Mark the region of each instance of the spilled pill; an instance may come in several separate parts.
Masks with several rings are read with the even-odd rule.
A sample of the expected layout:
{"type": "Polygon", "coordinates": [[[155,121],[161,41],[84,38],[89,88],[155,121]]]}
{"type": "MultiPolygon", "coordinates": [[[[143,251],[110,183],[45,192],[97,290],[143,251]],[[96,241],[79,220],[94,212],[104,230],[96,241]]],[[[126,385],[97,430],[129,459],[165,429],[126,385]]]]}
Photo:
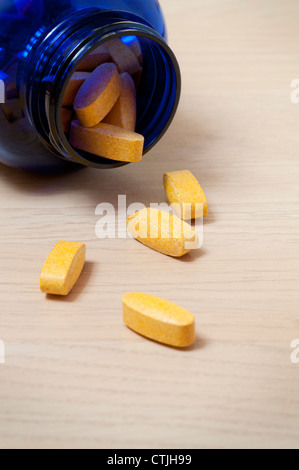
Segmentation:
{"type": "Polygon", "coordinates": [[[115,104],[120,94],[121,88],[120,76],[114,63],[105,63],[96,68],[85,81],[79,90],[74,101],[74,109],[81,124],[85,127],[91,127],[95,126],[107,116],[115,104]]]}
{"type": "Polygon", "coordinates": [[[103,122],[117,126],[130,131],[135,131],[136,123],[136,92],[135,85],[132,78],[128,73],[120,74],[121,86],[121,90],[120,95],[115,105],[110,112],[106,117],[103,122]]]}
{"type": "Polygon", "coordinates": [[[197,232],[188,224],[172,214],[153,208],[146,208],[127,218],[127,227],[129,232],[132,236],[143,244],[163,254],[175,257],[180,257],[194,249],[198,248],[199,242],[199,238],[197,232]]]}
{"type": "Polygon", "coordinates": [[[80,125],[79,121],[73,121],[71,125],[70,143],[74,148],[102,157],[109,159],[126,162],[137,162],[142,159],[144,143],[144,137],[141,135],[134,132],[125,130],[121,128],[109,124],[101,123],[92,128],[86,128],[80,125]]]}
{"type": "Polygon", "coordinates": [[[140,70],[140,64],[138,59],[134,52],[125,44],[118,38],[105,43],[105,45],[109,52],[113,61],[116,65],[120,74],[127,72],[132,75],[136,73],[140,70]]]}
{"type": "Polygon", "coordinates": [[[74,72],[74,73],[71,78],[67,85],[67,86],[63,99],[63,106],[73,106],[74,101],[77,94],[80,88],[83,84],[86,79],[90,76],[90,73],[84,72],[74,72]]]}
{"type": "Polygon", "coordinates": [[[43,293],[65,296],[69,294],[77,281],[81,273],[85,263],[86,248],[85,244],[81,243],[64,241],[60,241],[55,246],[48,257],[43,267],[40,279],[40,288],[43,293]]]}
{"type": "Polygon", "coordinates": [[[167,198],[177,214],[184,220],[188,220],[207,216],[208,210],[207,199],[199,183],[193,174],[187,170],[177,171],[164,174],[164,185],[167,198]]]}
{"type": "Polygon", "coordinates": [[[128,327],[137,333],[155,341],[176,347],[187,347],[191,345],[195,342],[195,320],[193,315],[185,309],[173,303],[158,297],[143,293],[134,292],[130,292],[123,297],[123,321],[128,327]]]}

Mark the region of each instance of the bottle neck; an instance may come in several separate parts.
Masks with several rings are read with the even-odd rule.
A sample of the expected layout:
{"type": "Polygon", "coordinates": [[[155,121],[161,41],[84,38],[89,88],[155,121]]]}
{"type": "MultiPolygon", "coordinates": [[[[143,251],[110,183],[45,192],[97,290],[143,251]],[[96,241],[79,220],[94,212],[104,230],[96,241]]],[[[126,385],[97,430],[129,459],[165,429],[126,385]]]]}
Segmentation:
{"type": "Polygon", "coordinates": [[[21,92],[25,106],[25,112],[45,146],[59,157],[69,161],[89,166],[102,168],[123,165],[119,163],[80,154],[71,147],[63,131],[61,116],[62,102],[65,89],[71,76],[85,56],[98,46],[116,37],[129,36],[137,36],[141,43],[144,56],[143,77],[137,99],[138,113],[137,131],[145,136],[145,153],[153,147],[167,130],[174,116],[179,102],[181,85],[179,66],[173,53],[165,41],[153,28],[140,18],[126,12],[94,10],[89,9],[71,16],[49,32],[39,31],[32,42],[32,49],[28,55],[26,74],[27,78],[21,86],[21,92]]]}

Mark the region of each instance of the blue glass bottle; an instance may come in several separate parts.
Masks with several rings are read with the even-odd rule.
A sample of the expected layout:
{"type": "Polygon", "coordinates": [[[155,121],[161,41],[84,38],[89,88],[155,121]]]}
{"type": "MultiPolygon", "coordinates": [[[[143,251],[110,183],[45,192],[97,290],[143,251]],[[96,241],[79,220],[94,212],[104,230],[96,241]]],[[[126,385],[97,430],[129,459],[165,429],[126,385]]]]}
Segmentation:
{"type": "Polygon", "coordinates": [[[0,102],[6,101],[0,105],[0,162],[27,170],[47,172],[60,167],[75,164],[103,168],[110,168],[122,165],[122,163],[77,152],[70,145],[63,131],[61,117],[62,98],[70,77],[81,61],[94,49],[112,38],[119,37],[128,44],[136,36],[139,40],[143,55],[143,73],[137,96],[137,127],[135,131],[145,136],[145,153],[149,151],[163,135],[172,121],[178,105],[180,94],[180,71],[175,57],[168,45],[164,19],[158,0],[2,0],[0,8],[0,102]]]}

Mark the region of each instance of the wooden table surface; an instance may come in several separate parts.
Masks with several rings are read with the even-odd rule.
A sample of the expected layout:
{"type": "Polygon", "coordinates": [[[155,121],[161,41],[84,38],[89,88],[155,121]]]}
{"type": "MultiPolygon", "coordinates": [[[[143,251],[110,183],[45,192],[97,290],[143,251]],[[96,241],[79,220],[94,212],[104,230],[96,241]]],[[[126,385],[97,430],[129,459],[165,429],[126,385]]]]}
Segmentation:
{"type": "Polygon", "coordinates": [[[299,3],[295,0],[163,0],[162,4],[168,21],[169,39],[182,68],[183,84],[182,100],[175,121],[165,137],[141,163],[110,171],[85,170],[55,177],[36,177],[1,166],[0,205],[1,229],[0,266],[1,324],[0,337],[6,345],[6,363],[0,366],[0,447],[128,448],[299,447],[299,365],[291,362],[291,342],[299,336],[299,217],[299,105],[290,103],[291,81],[299,77],[299,3]],[[162,181],[163,172],[186,168],[194,172],[206,192],[210,213],[204,225],[204,244],[202,249],[177,260],[153,252],[135,241],[122,239],[100,240],[95,234],[97,205],[102,202],[117,204],[118,195],[127,195],[127,203],[166,202],[162,181]],[[145,291],[171,300],[192,311],[196,317],[198,338],[194,347],[181,351],[163,346],[138,336],[123,325],[121,297],[131,290],[145,291]],[[66,299],[47,298],[38,291],[40,270],[49,251],[58,239],[77,240],[87,243],[87,265],[72,294],[66,299]]]}

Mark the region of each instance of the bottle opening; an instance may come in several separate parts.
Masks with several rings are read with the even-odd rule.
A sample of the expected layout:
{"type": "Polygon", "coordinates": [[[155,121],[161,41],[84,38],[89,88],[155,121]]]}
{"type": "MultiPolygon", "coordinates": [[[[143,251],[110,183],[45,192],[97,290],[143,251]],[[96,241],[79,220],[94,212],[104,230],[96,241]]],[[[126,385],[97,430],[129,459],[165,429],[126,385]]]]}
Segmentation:
{"type": "MultiPolygon", "coordinates": [[[[92,46],[85,45],[84,52],[79,51],[64,76],[58,94],[54,100],[55,106],[54,120],[50,128],[56,127],[53,133],[52,143],[65,159],[72,160],[87,166],[110,168],[128,163],[104,157],[99,153],[96,154],[73,145],[70,141],[70,129],[74,120],[78,120],[73,104],[75,97],[89,74],[104,63],[115,63],[120,74],[125,73],[130,74],[136,91],[136,125],[134,131],[144,137],[144,145],[143,154],[147,153],[161,138],[169,126],[175,114],[179,101],[181,85],[179,68],[175,56],[162,38],[154,37],[150,34],[133,34],[132,31],[119,34],[114,34],[93,42],[92,46]],[[111,42],[119,41],[134,54],[135,62],[127,64],[126,57],[119,57],[119,62],[126,62],[124,67],[122,63],[115,62],[113,54],[105,56],[105,51],[109,51],[111,42]]],[[[100,122],[106,122],[104,117],[100,122]]]]}

